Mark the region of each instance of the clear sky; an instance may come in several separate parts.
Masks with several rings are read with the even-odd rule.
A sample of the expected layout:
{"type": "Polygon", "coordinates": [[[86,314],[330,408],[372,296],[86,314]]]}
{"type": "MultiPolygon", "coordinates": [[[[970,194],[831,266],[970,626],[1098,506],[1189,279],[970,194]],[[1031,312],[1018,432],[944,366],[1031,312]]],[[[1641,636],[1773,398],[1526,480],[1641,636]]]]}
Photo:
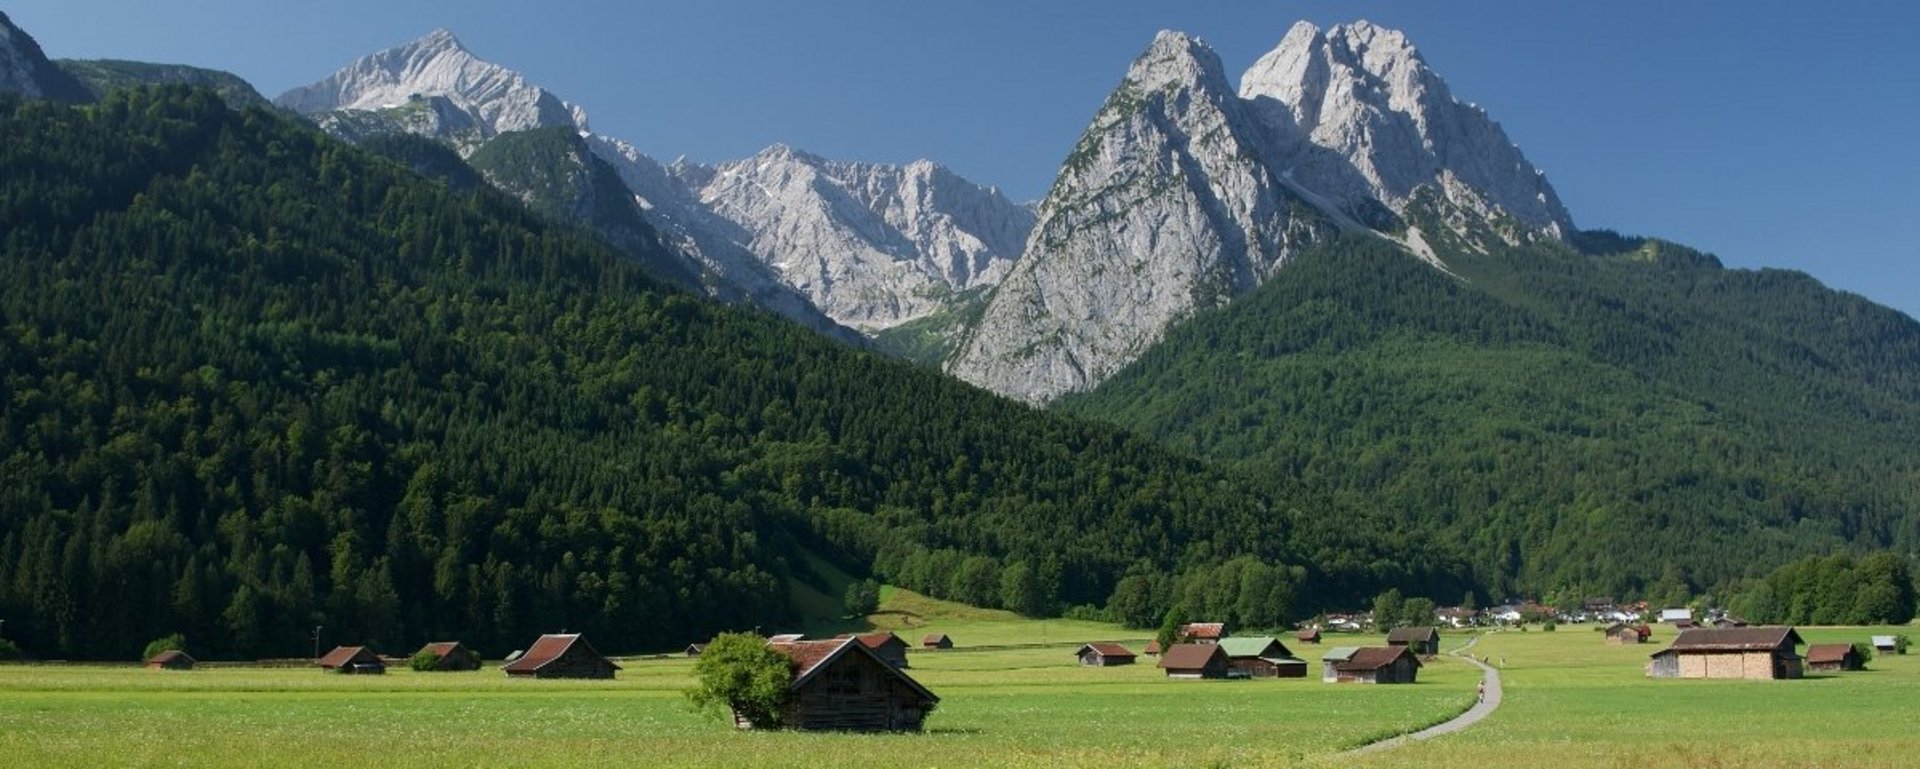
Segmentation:
{"type": "Polygon", "coordinates": [[[323,77],[353,59],[446,26],[476,52],[587,108],[596,131],[629,140],[652,155],[712,162],[744,156],[776,141],[837,159],[902,162],[925,156],[1022,200],[1041,197],[1077,136],[1131,61],[1162,27],[1187,31],[1212,43],[1235,78],[1301,18],[1325,26],[1361,18],[1404,30],[1460,98],[1483,106],[1554,184],[1579,226],[1665,237],[1715,253],[1731,267],[1791,267],[1920,317],[1920,28],[1920,3],[1898,0],[1835,3],[1468,0],[1464,2],[1317,0],[1291,2],[967,0],[599,2],[193,0],[7,0],[4,10],[53,56],[177,62],[234,71],[269,96],[323,77]]]}

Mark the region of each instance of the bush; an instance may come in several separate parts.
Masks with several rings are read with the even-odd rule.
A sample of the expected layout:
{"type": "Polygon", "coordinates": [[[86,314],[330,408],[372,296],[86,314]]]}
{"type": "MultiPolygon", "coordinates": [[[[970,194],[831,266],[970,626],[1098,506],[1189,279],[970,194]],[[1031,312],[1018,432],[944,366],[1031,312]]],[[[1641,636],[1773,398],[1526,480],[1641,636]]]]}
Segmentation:
{"type": "Polygon", "coordinates": [[[1862,666],[1863,667],[1874,658],[1874,649],[1871,644],[1863,642],[1853,642],[1852,649],[1859,658],[1862,666]]]}
{"type": "Polygon", "coordinates": [[[1905,634],[1897,634],[1894,639],[1895,643],[1894,648],[1896,654],[1903,655],[1907,653],[1910,643],[1909,637],[1905,634]]]}
{"type": "Polygon", "coordinates": [[[185,640],[183,634],[175,633],[151,641],[145,647],[140,660],[145,661],[165,651],[185,651],[185,640]]]}
{"type": "Polygon", "coordinates": [[[780,725],[793,675],[791,659],[767,647],[766,639],[755,633],[721,633],[703,650],[695,665],[696,686],[684,694],[695,709],[710,712],[722,717],[735,713],[758,728],[776,728],[780,725]]]}
{"type": "Polygon", "coordinates": [[[19,647],[9,640],[0,637],[0,661],[13,660],[21,659],[23,655],[19,647]]]}
{"type": "Polygon", "coordinates": [[[429,650],[423,649],[409,658],[409,665],[412,670],[419,672],[432,672],[437,670],[441,658],[429,650]]]}
{"type": "Polygon", "coordinates": [[[1062,615],[1063,619],[1099,622],[1114,622],[1114,617],[1108,610],[1089,604],[1070,606],[1062,615]]]}

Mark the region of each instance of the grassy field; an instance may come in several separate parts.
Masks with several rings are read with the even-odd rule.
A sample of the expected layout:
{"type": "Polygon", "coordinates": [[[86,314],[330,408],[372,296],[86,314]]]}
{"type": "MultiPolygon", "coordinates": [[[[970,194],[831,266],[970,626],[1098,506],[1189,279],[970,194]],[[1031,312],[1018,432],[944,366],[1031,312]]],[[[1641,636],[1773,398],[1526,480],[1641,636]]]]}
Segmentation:
{"type": "MultiPolygon", "coordinates": [[[[1551,762],[1556,766],[1912,766],[1920,740],[1908,734],[1920,694],[1920,657],[1877,659],[1870,672],[1795,682],[1649,681],[1639,671],[1646,654],[1660,646],[1611,647],[1587,629],[1493,634],[1473,649],[1507,664],[1507,703],[1487,721],[1462,733],[1359,759],[1338,756],[1345,747],[1446,719],[1468,705],[1477,673],[1462,661],[1443,659],[1425,668],[1417,686],[1334,686],[1307,680],[1198,682],[1166,680],[1150,663],[1104,670],[1082,669],[1071,661],[1075,641],[1141,636],[1097,623],[1026,620],[893,592],[870,624],[953,635],[960,649],[912,654],[913,674],[944,698],[925,734],[881,736],[737,732],[711,716],[690,712],[681,697],[693,670],[686,658],[630,659],[612,682],[507,681],[494,667],[477,673],[342,677],[305,669],[206,667],[190,673],[151,672],[128,666],[0,665],[0,766],[721,766],[782,767],[849,762],[904,766],[1480,766],[1551,762]]],[[[1865,630],[1810,630],[1813,641],[1865,638],[1865,630]]],[[[1380,636],[1333,636],[1328,645],[1378,643],[1380,636]]],[[[1289,644],[1308,659],[1325,649],[1289,644]]]]}
{"type": "MultiPolygon", "coordinates": [[[[1658,626],[1652,643],[1637,647],[1610,647],[1591,629],[1573,626],[1551,633],[1496,632],[1472,650],[1504,664],[1505,700],[1489,719],[1463,732],[1399,750],[1330,764],[1373,767],[1454,767],[1549,764],[1558,769],[1598,767],[1914,767],[1920,763],[1920,656],[1880,656],[1861,672],[1813,675],[1798,681],[1651,680],[1641,669],[1649,654],[1666,646],[1674,632],[1658,626]]],[[[1810,643],[1865,642],[1870,634],[1898,631],[1860,628],[1802,628],[1799,633],[1810,643]]]]}

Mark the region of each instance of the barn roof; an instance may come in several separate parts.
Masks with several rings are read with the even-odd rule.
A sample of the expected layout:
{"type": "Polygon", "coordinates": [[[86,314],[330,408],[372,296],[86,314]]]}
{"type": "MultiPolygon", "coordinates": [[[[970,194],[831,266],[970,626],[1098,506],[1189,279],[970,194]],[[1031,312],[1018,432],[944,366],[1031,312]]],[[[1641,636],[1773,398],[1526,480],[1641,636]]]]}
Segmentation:
{"type": "Polygon", "coordinates": [[[1666,651],[1765,651],[1777,648],[1784,644],[1795,646],[1805,643],[1792,627],[1747,627],[1743,628],[1690,628],[1680,633],[1666,651]]]}
{"type": "Polygon", "coordinates": [[[849,654],[864,655],[878,667],[930,701],[939,702],[939,697],[902,671],[883,660],[868,646],[854,638],[776,643],[770,642],[767,647],[792,659],[795,666],[795,674],[789,688],[796,691],[806,685],[818,671],[825,669],[835,660],[849,654]]]}
{"type": "Polygon", "coordinates": [[[1257,637],[1237,637],[1222,639],[1219,644],[1230,658],[1249,658],[1253,657],[1272,658],[1288,658],[1293,656],[1290,650],[1275,638],[1266,636],[1257,637]]]}
{"type": "Polygon", "coordinates": [[[937,634],[930,634],[923,637],[922,644],[932,644],[939,643],[943,641],[951,643],[951,640],[947,634],[941,633],[937,634]]]}
{"type": "Polygon", "coordinates": [[[462,650],[462,644],[457,641],[448,641],[446,642],[431,642],[422,647],[421,652],[431,652],[437,657],[444,658],[458,650],[462,650]]]}
{"type": "Polygon", "coordinates": [[[1387,637],[1388,644],[1422,642],[1437,639],[1439,635],[1437,628],[1430,626],[1399,627],[1390,631],[1387,637]]]}
{"type": "Polygon", "coordinates": [[[1225,623],[1188,623],[1181,626],[1178,634],[1188,638],[1203,638],[1218,639],[1226,636],[1225,623]]]}
{"type": "Polygon", "coordinates": [[[782,643],[790,643],[805,640],[805,635],[802,633],[789,633],[787,634],[777,634],[769,637],[769,642],[782,643]]]}
{"type": "Polygon", "coordinates": [[[1896,640],[1894,636],[1890,635],[1873,635],[1870,642],[1877,647],[1892,647],[1896,645],[1896,640]]]}
{"type": "Polygon", "coordinates": [[[326,668],[337,668],[358,662],[379,662],[379,658],[364,646],[339,646],[318,660],[318,666],[326,668]]]}
{"type": "Polygon", "coordinates": [[[1108,642],[1093,642],[1084,645],[1077,650],[1076,655],[1084,654],[1090,649],[1105,657],[1135,657],[1136,655],[1121,644],[1108,642]]]}
{"type": "Polygon", "coordinates": [[[158,653],[146,661],[150,664],[163,664],[173,662],[177,660],[183,660],[189,663],[195,662],[194,658],[182,651],[178,650],[166,650],[158,653]]]}
{"type": "Polygon", "coordinates": [[[1847,644],[1821,644],[1809,646],[1805,655],[1806,663],[1834,663],[1843,662],[1849,654],[1853,653],[1852,645],[1847,644]]]}
{"type": "Polygon", "coordinates": [[[1349,659],[1336,664],[1336,670],[1346,672],[1357,672],[1377,670],[1392,665],[1399,657],[1406,656],[1417,668],[1420,664],[1418,660],[1406,646],[1390,646],[1388,647],[1365,647],[1357,649],[1349,659]]]}
{"type": "Polygon", "coordinates": [[[623,669],[618,665],[606,659],[595,650],[584,638],[582,634],[546,634],[541,636],[522,656],[502,667],[508,673],[528,673],[537,671],[563,656],[577,645],[586,653],[605,661],[616,670],[623,669]]]}
{"type": "Polygon", "coordinates": [[[1321,637],[1321,630],[1317,627],[1310,627],[1299,630],[1296,635],[1299,640],[1308,640],[1321,637]]]}
{"type": "Polygon", "coordinates": [[[1328,662],[1344,662],[1352,658],[1355,653],[1358,652],[1360,647],[1341,646],[1339,647],[1330,647],[1322,656],[1322,660],[1328,662]]]}
{"type": "Polygon", "coordinates": [[[1216,655],[1224,656],[1224,652],[1217,644],[1178,644],[1165,648],[1157,666],[1168,669],[1196,669],[1203,668],[1210,664],[1216,655]]]}
{"type": "Polygon", "coordinates": [[[881,632],[842,636],[842,638],[849,637],[855,638],[871,649],[878,649],[891,644],[897,644],[901,646],[907,646],[906,642],[893,633],[881,632]]]}

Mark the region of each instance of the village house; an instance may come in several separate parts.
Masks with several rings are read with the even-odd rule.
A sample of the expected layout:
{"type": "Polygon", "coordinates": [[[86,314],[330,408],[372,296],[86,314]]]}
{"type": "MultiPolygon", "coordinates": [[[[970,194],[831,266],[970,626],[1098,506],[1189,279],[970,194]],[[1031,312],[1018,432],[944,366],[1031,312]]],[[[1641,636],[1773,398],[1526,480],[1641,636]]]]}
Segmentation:
{"type": "Polygon", "coordinates": [[[1396,628],[1389,632],[1386,643],[1390,646],[1407,646],[1415,655],[1432,657],[1440,653],[1440,635],[1437,628],[1429,626],[1396,628]]]}
{"type": "Polygon", "coordinates": [[[1317,644],[1321,643],[1322,639],[1322,632],[1319,627],[1315,626],[1301,629],[1296,634],[1297,640],[1302,643],[1317,644]]]}
{"type": "Polygon", "coordinates": [[[1436,610],[1436,615],[1440,622],[1456,629],[1469,627],[1478,624],[1479,612],[1475,610],[1463,607],[1444,607],[1436,610]]]}
{"type": "Polygon", "coordinates": [[[1167,648],[1161,656],[1158,666],[1164,670],[1168,678],[1193,679],[1220,679],[1228,677],[1230,666],[1227,655],[1218,644],[1196,643],[1192,644],[1177,644],[1167,648]]]}
{"type": "Polygon", "coordinates": [[[1523,618],[1523,614],[1517,605],[1503,605],[1491,608],[1487,612],[1487,616],[1492,620],[1501,624],[1513,624],[1521,622],[1523,618]]]}
{"type": "Polygon", "coordinates": [[[949,649],[953,648],[953,640],[946,634],[930,634],[922,638],[922,648],[927,649],[949,649]]]}
{"type": "Polygon", "coordinates": [[[1858,651],[1850,644],[1820,644],[1809,646],[1805,656],[1805,669],[1810,672],[1832,672],[1855,671],[1864,669],[1864,663],[1858,651]]]}
{"type": "Polygon", "coordinates": [[[438,659],[432,670],[446,672],[479,670],[481,666],[480,656],[456,641],[427,643],[416,655],[423,653],[431,653],[438,659]]]}
{"type": "Polygon", "coordinates": [[[1792,679],[1801,677],[1803,664],[1795,648],[1804,642],[1792,627],[1751,627],[1728,629],[1695,628],[1682,631],[1668,648],[1655,653],[1647,667],[1648,676],[1658,678],[1707,678],[1792,679]]]}
{"type": "Polygon", "coordinates": [[[1137,656],[1120,644],[1105,642],[1095,642],[1082,645],[1075,653],[1080,665],[1101,667],[1134,664],[1137,656]]]}
{"type": "Polygon", "coordinates": [[[1693,613],[1691,609],[1683,607],[1676,608],[1663,608],[1660,612],[1659,621],[1663,623],[1676,623],[1682,621],[1692,622],[1693,618],[1693,613]]]}
{"type": "Polygon", "coordinates": [[[907,656],[910,646],[893,632],[882,632],[859,634],[844,634],[837,638],[855,638],[872,651],[884,661],[896,668],[905,669],[909,667],[907,656]]]}
{"type": "Polygon", "coordinates": [[[1322,660],[1326,668],[1323,672],[1323,681],[1341,683],[1386,684],[1415,683],[1420,662],[1407,645],[1406,646],[1363,647],[1352,650],[1339,660],[1322,660]]]}
{"type": "Polygon", "coordinates": [[[342,646],[336,648],[318,660],[317,665],[324,670],[344,674],[383,674],[387,671],[385,664],[378,656],[365,646],[342,646]]]}
{"type": "Polygon", "coordinates": [[[1224,639],[1217,645],[1227,654],[1229,662],[1229,676],[1258,678],[1277,677],[1297,678],[1306,676],[1307,663],[1293,655],[1291,651],[1275,638],[1263,637],[1236,637],[1224,639]]]}
{"type": "Polygon", "coordinates": [[[1189,644],[1215,644],[1228,635],[1224,623],[1189,623],[1180,626],[1176,634],[1176,643],[1189,644]]]}
{"type": "Polygon", "coordinates": [[[548,679],[612,679],[621,668],[597,652],[581,634],[547,634],[542,636],[518,658],[504,665],[502,669],[510,677],[548,679]]]}
{"type": "MultiPolygon", "coordinates": [[[[785,726],[803,730],[868,731],[918,731],[939,698],[855,637],[830,640],[769,643],[769,648],[792,659],[794,672],[782,717],[785,726]]],[[[756,726],[736,713],[736,726],[747,729],[756,726]]]]}
{"type": "Polygon", "coordinates": [[[177,650],[169,650],[160,652],[145,661],[145,667],[151,670],[174,670],[179,671],[192,670],[198,662],[183,651],[177,650]]]}

